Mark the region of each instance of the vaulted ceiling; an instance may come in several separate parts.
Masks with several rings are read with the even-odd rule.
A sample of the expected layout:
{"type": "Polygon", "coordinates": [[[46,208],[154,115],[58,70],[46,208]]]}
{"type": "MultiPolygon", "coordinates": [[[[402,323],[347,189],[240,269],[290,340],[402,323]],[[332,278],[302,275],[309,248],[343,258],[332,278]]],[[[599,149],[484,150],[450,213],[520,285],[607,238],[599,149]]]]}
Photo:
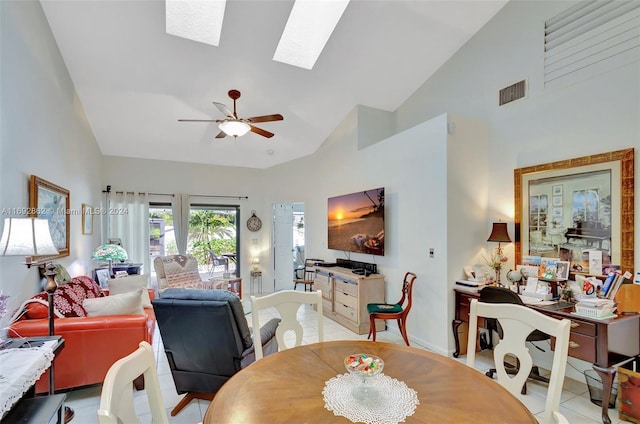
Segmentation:
{"type": "Polygon", "coordinates": [[[44,0],[42,5],[101,151],[106,155],[260,168],[265,168],[313,153],[357,104],[391,111],[396,109],[495,14],[508,1],[456,0],[433,1],[429,0],[354,0],[350,2],[312,70],[299,68],[272,60],[293,4],[293,0],[227,0],[219,46],[213,46],[166,34],[165,28],[165,4],[163,0],[44,0]],[[238,116],[245,117],[281,113],[285,120],[255,125],[276,134],[269,139],[250,133],[235,140],[230,137],[214,139],[219,130],[216,123],[179,123],[178,119],[222,119],[222,115],[212,102],[224,103],[232,110],[233,102],[226,94],[231,89],[242,91],[237,103],[238,116]]]}

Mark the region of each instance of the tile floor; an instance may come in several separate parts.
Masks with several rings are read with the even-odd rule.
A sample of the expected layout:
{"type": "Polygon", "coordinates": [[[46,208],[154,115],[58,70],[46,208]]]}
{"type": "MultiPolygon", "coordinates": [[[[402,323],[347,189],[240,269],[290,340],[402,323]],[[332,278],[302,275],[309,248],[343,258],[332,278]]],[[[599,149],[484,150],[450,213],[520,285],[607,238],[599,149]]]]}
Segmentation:
{"type": "MultiPolygon", "coordinates": [[[[188,424],[201,422],[208,406],[209,401],[195,400],[175,417],[171,417],[169,413],[180,397],[176,392],[158,331],[156,331],[154,343],[163,398],[166,405],[170,423],[188,424]]],[[[559,411],[573,424],[593,424],[600,423],[600,408],[590,402],[588,390],[584,382],[566,378],[559,411]]],[[[97,423],[96,412],[99,406],[101,384],[71,391],[67,398],[67,404],[75,410],[74,424],[86,424],[97,423]]],[[[543,410],[546,393],[546,385],[531,381],[528,384],[528,394],[519,398],[529,408],[536,417],[540,417],[543,410]]],[[[326,317],[324,323],[324,341],[355,339],[366,339],[367,335],[357,335],[326,317]]],[[[305,328],[304,344],[317,342],[317,333],[313,327],[315,311],[309,306],[301,308],[298,318],[304,323],[309,323],[305,328]]],[[[151,423],[151,418],[145,396],[140,392],[135,395],[135,407],[142,423],[151,423]]],[[[391,331],[379,332],[377,340],[402,344],[404,343],[400,335],[391,331]]],[[[482,352],[476,358],[476,367],[483,371],[489,370],[493,362],[486,353],[482,352]]],[[[260,311],[260,322],[263,323],[277,315],[275,310],[260,311]]],[[[616,409],[610,409],[609,414],[614,424],[621,423],[616,409]]],[[[413,343],[412,347],[424,348],[413,343]]],[[[250,326],[251,316],[247,315],[250,326]]],[[[464,363],[464,358],[457,359],[464,363]]]]}

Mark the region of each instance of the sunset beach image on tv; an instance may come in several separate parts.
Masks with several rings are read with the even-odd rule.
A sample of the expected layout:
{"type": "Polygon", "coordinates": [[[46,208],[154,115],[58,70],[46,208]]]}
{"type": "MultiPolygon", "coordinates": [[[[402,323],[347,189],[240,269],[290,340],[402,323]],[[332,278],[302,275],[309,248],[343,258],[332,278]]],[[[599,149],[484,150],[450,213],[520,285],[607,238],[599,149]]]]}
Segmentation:
{"type": "Polygon", "coordinates": [[[328,198],[328,248],[338,250],[371,254],[376,255],[384,255],[384,187],[328,198]]]}

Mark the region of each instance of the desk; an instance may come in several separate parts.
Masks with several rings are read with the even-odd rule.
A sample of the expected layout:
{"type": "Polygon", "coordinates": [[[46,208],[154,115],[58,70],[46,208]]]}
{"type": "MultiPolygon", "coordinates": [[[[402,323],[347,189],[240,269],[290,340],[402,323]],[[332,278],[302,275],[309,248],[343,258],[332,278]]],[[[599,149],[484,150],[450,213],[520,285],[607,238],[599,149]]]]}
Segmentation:
{"type": "Polygon", "coordinates": [[[338,375],[346,373],[343,363],[344,358],[350,354],[362,352],[377,355],[385,361],[383,374],[401,381],[417,392],[419,402],[413,414],[405,418],[407,423],[495,423],[499,422],[520,423],[538,423],[530,411],[516,398],[498,384],[476,370],[454,360],[428,351],[390,343],[351,340],[310,344],[289,349],[268,356],[241,370],[225,383],[217,393],[206,412],[203,423],[318,423],[350,423],[348,419],[336,416],[325,408],[322,392],[326,381],[338,375]]]}
{"type": "MultiPolygon", "coordinates": [[[[602,379],[604,389],[603,394],[602,421],[607,424],[611,423],[608,413],[608,406],[611,389],[616,371],[614,365],[634,356],[640,354],[640,314],[630,315],[621,315],[614,319],[601,320],[572,314],[574,306],[562,307],[555,305],[542,306],[526,305],[546,315],[559,319],[568,318],[571,322],[571,329],[569,347],[569,356],[592,363],[594,369],[602,379]]],[[[460,343],[458,339],[458,329],[463,322],[469,322],[470,301],[474,298],[479,298],[479,293],[455,287],[455,317],[452,324],[456,350],[453,355],[458,358],[460,351],[460,343]]]]}

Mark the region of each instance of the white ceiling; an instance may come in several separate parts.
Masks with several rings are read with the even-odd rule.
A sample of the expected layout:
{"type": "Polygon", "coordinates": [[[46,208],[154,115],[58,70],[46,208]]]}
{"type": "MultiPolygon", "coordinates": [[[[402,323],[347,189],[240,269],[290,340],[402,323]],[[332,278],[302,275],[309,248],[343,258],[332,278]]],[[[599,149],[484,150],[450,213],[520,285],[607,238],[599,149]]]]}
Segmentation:
{"type": "Polygon", "coordinates": [[[42,5],[102,153],[107,155],[260,168],[265,168],[313,153],[357,104],[394,111],[508,1],[454,0],[436,1],[352,0],[312,70],[301,69],[271,60],[293,4],[293,0],[228,0],[219,48],[166,34],[164,0],[43,0],[42,5]],[[233,103],[226,94],[232,88],[243,93],[237,104],[239,118],[279,113],[285,117],[283,121],[256,125],[275,134],[270,140],[252,133],[239,138],[213,139],[219,131],[215,123],[179,123],[178,119],[219,119],[224,117],[211,101],[222,102],[232,109],[233,103]]]}

